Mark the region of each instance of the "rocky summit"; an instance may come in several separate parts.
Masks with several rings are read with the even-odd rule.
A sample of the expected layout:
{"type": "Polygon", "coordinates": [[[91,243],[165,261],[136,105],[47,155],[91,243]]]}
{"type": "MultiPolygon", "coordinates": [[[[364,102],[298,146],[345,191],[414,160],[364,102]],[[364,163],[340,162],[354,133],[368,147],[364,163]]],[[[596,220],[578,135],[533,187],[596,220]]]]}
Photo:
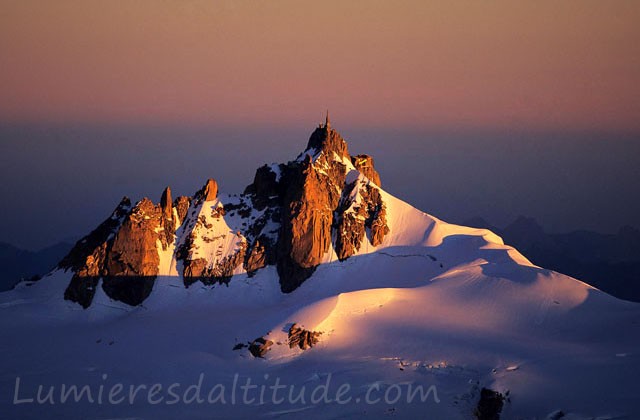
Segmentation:
{"type": "Polygon", "coordinates": [[[99,286],[112,299],[136,306],[148,297],[159,277],[182,277],[185,288],[199,281],[207,285],[232,281],[234,276],[244,274],[251,276],[269,265],[277,268],[281,290],[286,293],[294,290],[313,274],[319,264],[336,260],[343,261],[357,254],[365,242],[371,247],[380,246],[390,231],[386,218],[386,206],[379,188],[382,182],[370,155],[350,155],[346,140],[331,125],[327,114],[326,121],[315,129],[309,138],[306,149],[293,160],[286,163],[265,165],[257,169],[253,182],[240,194],[218,195],[218,182],[209,178],[202,188],[191,197],[181,196],[173,200],[169,186],[164,190],[158,204],[145,197],[133,206],[128,198],[123,198],[111,215],[93,231],[79,241],[60,263],[59,268],[72,272],[73,276],[64,294],[65,299],[76,302],[86,308],[90,306],[99,286]]]}

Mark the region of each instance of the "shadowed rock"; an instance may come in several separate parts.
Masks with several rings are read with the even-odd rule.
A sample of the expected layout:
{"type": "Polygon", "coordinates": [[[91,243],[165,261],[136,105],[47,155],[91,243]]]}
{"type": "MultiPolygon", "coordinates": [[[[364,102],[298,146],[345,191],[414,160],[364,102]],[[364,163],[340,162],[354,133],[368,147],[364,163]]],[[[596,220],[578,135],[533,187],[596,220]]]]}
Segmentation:
{"type": "Polygon", "coordinates": [[[161,198],[160,204],[163,214],[166,219],[171,219],[173,211],[172,204],[171,191],[168,185],[163,192],[161,198]]]}
{"type": "Polygon", "coordinates": [[[168,248],[175,238],[176,221],[173,217],[170,188],[168,188],[163,192],[160,205],[156,205],[147,198],[142,199],[130,210],[130,201],[125,197],[111,216],[92,233],[78,242],[67,257],[61,261],[60,268],[72,268],[75,273],[65,293],[65,298],[78,303],[86,308],[91,304],[100,278],[103,278],[103,289],[110,298],[132,305],[138,305],[148,296],[152,289],[154,280],[157,276],[160,262],[158,244],[164,249],[168,248]]]}
{"type": "Polygon", "coordinates": [[[187,215],[191,202],[191,198],[186,196],[180,196],[175,200],[173,205],[176,210],[178,218],[178,222],[177,225],[181,225],[184,221],[187,215]]]}
{"type": "Polygon", "coordinates": [[[252,355],[257,358],[263,358],[273,345],[273,341],[267,339],[263,337],[259,337],[249,344],[249,350],[252,355]]]}
{"type": "Polygon", "coordinates": [[[131,206],[130,198],[124,197],[111,215],[92,232],[77,242],[70,252],[63,258],[58,267],[67,270],[73,270],[74,274],[64,293],[64,299],[78,303],[85,308],[89,307],[95,295],[100,276],[105,273],[104,265],[107,254],[111,244],[113,235],[117,231],[125,217],[129,213],[131,206]]]}
{"type": "MultiPolygon", "coordinates": [[[[279,182],[278,175],[270,165],[264,165],[257,169],[255,174],[253,183],[246,187],[244,193],[251,196],[253,207],[258,210],[262,210],[268,206],[276,206],[280,204],[280,199],[287,187],[279,182]]],[[[285,165],[274,166],[280,174],[284,169],[285,165]]]]}
{"type": "Polygon", "coordinates": [[[475,417],[479,420],[499,420],[502,409],[504,404],[505,396],[499,392],[486,388],[482,388],[477,406],[474,413],[475,417]]]}
{"type": "Polygon", "coordinates": [[[124,196],[111,215],[89,234],[78,241],[66,256],[59,262],[58,267],[67,270],[78,270],[85,266],[87,257],[93,254],[97,248],[101,247],[120,226],[125,216],[130,212],[131,206],[131,202],[129,198],[124,196]]]}
{"type": "Polygon", "coordinates": [[[108,296],[113,299],[132,306],[140,305],[151,293],[157,276],[104,276],[102,285],[103,289],[108,296]]]}
{"type": "Polygon", "coordinates": [[[78,303],[85,309],[91,305],[99,283],[100,277],[89,276],[85,276],[74,274],[64,293],[64,299],[78,303]]]}

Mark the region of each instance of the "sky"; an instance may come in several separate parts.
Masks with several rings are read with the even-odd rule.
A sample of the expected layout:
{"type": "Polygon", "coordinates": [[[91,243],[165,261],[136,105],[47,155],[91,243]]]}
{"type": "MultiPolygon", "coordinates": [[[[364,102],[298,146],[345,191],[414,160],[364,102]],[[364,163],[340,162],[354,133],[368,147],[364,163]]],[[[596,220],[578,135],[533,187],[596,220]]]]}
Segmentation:
{"type": "Polygon", "coordinates": [[[330,109],[334,124],[349,141],[352,151],[374,155],[386,190],[447,221],[480,216],[502,225],[522,214],[535,217],[551,232],[583,228],[610,232],[625,224],[639,226],[640,192],[636,184],[640,159],[640,5],[637,1],[434,2],[424,1],[134,1],[128,2],[3,0],[0,4],[0,195],[0,240],[33,249],[87,232],[108,215],[121,196],[158,198],[165,184],[183,194],[192,194],[207,177],[214,177],[231,192],[241,191],[261,163],[292,159],[300,152],[325,109],[330,109]]]}

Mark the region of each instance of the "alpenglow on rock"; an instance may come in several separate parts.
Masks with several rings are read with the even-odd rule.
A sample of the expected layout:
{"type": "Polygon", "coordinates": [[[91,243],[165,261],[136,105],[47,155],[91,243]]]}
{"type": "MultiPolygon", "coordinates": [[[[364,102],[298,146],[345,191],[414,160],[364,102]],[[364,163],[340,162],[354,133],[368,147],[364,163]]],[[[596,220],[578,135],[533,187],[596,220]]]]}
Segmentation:
{"type": "Polygon", "coordinates": [[[65,299],[77,302],[85,308],[90,306],[99,287],[112,299],[133,305],[142,303],[152,291],[155,282],[164,277],[181,277],[186,288],[200,281],[205,284],[226,283],[239,275],[252,276],[265,267],[276,266],[281,288],[284,293],[294,290],[310,277],[320,264],[345,260],[357,254],[363,246],[374,247],[381,245],[390,232],[386,219],[386,205],[380,192],[381,179],[374,167],[373,158],[367,155],[350,155],[346,141],[331,125],[328,118],[313,131],[303,152],[294,160],[281,164],[264,165],[257,170],[253,182],[239,195],[218,195],[218,182],[209,178],[203,187],[191,197],[181,196],[172,201],[170,187],[165,188],[158,205],[146,198],[133,205],[125,197],[108,219],[76,244],[70,253],[60,262],[59,267],[75,273],[65,292],[65,299]]]}

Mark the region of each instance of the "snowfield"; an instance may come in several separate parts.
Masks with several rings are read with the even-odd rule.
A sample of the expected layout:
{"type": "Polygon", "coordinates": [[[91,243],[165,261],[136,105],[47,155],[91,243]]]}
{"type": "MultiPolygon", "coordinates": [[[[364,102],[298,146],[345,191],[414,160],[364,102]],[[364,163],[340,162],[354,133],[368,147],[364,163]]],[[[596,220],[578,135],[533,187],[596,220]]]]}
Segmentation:
{"type": "MultiPolygon", "coordinates": [[[[365,240],[358,254],[340,263],[332,249],[311,278],[291,294],[281,294],[275,267],[264,268],[251,278],[239,271],[227,285],[184,287],[170,249],[161,257],[162,272],[149,299],[135,309],[109,299],[99,286],[93,306],[85,310],[62,297],[72,274],[57,270],[35,284],[20,284],[15,290],[0,294],[1,367],[0,372],[0,418],[144,418],[149,419],[253,417],[276,418],[403,418],[472,419],[483,387],[506,395],[501,419],[537,419],[640,418],[640,406],[637,402],[640,377],[640,305],[611,297],[575,279],[537,267],[491,232],[448,224],[418,210],[383,191],[391,234],[375,249],[365,240]],[[307,351],[288,348],[287,332],[293,322],[322,333],[319,344],[307,351]],[[264,359],[253,357],[246,348],[232,350],[236,344],[244,344],[264,335],[275,343],[264,359]],[[61,394],[73,385],[85,390],[76,403],[72,392],[64,402],[61,394]]],[[[232,219],[219,220],[219,235],[234,231],[232,219]]],[[[236,240],[225,239],[224,252],[236,252],[236,240]]],[[[213,253],[217,250],[203,242],[200,253],[213,253]]],[[[206,202],[206,213],[219,204],[206,202]]],[[[218,197],[223,205],[228,196],[218,197]]]]}

